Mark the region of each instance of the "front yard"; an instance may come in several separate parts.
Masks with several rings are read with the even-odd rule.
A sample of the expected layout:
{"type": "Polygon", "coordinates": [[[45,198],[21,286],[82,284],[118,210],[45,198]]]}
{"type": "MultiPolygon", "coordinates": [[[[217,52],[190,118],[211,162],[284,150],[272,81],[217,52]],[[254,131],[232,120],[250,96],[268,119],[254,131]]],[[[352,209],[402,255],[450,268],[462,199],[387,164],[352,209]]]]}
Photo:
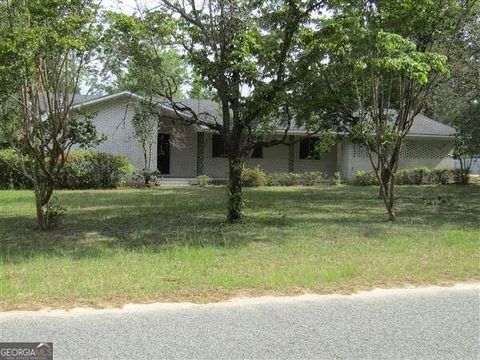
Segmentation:
{"type": "Polygon", "coordinates": [[[162,188],[150,190],[74,191],[57,192],[59,202],[69,209],[64,221],[58,230],[42,234],[34,230],[34,206],[32,193],[28,191],[0,191],[0,230],[2,265],[0,284],[2,310],[49,307],[98,306],[120,305],[129,302],[178,301],[213,301],[241,295],[286,294],[309,292],[349,292],[377,287],[432,284],[447,284],[459,281],[478,281],[480,277],[480,186],[399,187],[398,222],[393,225],[385,221],[384,210],[375,187],[339,187],[258,188],[246,190],[246,221],[238,226],[223,223],[226,197],[224,187],[198,188],[162,188]],[[435,201],[439,196],[447,201],[435,201]]]}

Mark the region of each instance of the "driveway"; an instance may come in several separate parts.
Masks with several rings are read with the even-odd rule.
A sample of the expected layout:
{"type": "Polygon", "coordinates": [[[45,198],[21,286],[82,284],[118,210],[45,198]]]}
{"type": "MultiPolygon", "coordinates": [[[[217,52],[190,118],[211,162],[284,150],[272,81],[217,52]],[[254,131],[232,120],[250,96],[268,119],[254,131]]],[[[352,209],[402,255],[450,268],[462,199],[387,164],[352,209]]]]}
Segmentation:
{"type": "Polygon", "coordinates": [[[295,359],[480,359],[480,301],[478,285],[459,285],[452,288],[433,287],[421,289],[381,290],[349,296],[330,295],[326,296],[311,295],[279,298],[239,299],[230,302],[204,305],[182,304],[127,305],[124,309],[98,310],[79,309],[70,311],[1,313],[1,341],[53,341],[55,359],[295,359]]]}

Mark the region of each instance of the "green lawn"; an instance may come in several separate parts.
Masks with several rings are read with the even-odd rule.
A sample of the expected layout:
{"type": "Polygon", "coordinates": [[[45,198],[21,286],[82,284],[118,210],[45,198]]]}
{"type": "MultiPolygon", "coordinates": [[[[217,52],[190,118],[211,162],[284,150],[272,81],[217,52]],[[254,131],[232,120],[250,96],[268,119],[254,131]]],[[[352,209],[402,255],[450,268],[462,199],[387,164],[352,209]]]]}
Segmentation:
{"type": "Polygon", "coordinates": [[[258,188],[246,190],[246,221],[238,226],[223,223],[226,198],[223,186],[203,189],[190,187],[143,190],[129,189],[113,191],[62,191],[57,193],[59,201],[69,209],[64,222],[58,230],[42,234],[34,230],[33,193],[26,191],[0,191],[0,233],[2,258],[1,305],[3,310],[23,308],[121,305],[128,302],[170,301],[212,301],[238,295],[289,294],[307,292],[346,292],[377,287],[430,284],[445,284],[457,281],[477,281],[480,277],[480,186],[456,187],[399,187],[398,222],[393,225],[385,221],[384,210],[374,187],[339,187],[258,188]],[[449,199],[447,204],[425,201],[440,195],[449,199]]]}

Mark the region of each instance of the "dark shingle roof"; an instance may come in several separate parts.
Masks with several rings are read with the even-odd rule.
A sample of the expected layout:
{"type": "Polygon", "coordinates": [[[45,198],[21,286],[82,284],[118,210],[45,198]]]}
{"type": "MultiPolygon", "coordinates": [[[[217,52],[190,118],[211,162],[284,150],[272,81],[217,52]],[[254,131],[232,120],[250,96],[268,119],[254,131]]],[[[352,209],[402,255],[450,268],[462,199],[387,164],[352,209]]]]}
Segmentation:
{"type": "Polygon", "coordinates": [[[419,114],[415,117],[413,125],[409,133],[411,135],[415,135],[419,136],[423,135],[432,136],[451,136],[455,134],[455,129],[447,125],[434,120],[422,114],[419,114]]]}
{"type": "Polygon", "coordinates": [[[221,111],[220,104],[211,100],[201,99],[182,99],[177,102],[183,104],[191,108],[198,113],[205,112],[217,117],[217,116],[221,116],[221,111]]]}
{"type": "MultiPolygon", "coordinates": [[[[409,133],[410,135],[419,136],[451,136],[455,134],[455,129],[449,126],[434,120],[422,114],[419,114],[415,117],[413,125],[409,133]]],[[[181,99],[179,102],[191,108],[196,112],[199,113],[205,112],[215,116],[220,123],[221,121],[221,113],[220,104],[210,100],[198,99],[181,99]]],[[[305,129],[292,126],[291,129],[294,131],[303,131],[305,129]]]]}
{"type": "Polygon", "coordinates": [[[101,95],[97,94],[93,95],[75,94],[74,96],[73,103],[74,105],[78,105],[86,102],[89,101],[101,98],[102,97],[107,96],[105,95],[101,95]]]}
{"type": "MultiPolygon", "coordinates": [[[[422,114],[420,114],[415,117],[413,125],[409,133],[412,136],[420,136],[443,137],[455,135],[455,129],[449,126],[434,120],[422,114]]],[[[212,115],[217,122],[221,123],[222,121],[220,104],[212,100],[200,99],[182,99],[177,102],[189,107],[198,114],[205,113],[212,115]]],[[[137,97],[137,95],[125,91],[120,93],[112,95],[75,95],[74,103],[78,105],[88,101],[97,100],[101,101],[101,97],[105,97],[105,102],[116,97],[117,96],[133,96],[137,97]]],[[[292,126],[291,130],[295,132],[304,132],[305,130],[301,127],[296,127],[292,126]]],[[[214,119],[209,118],[211,122],[214,119]]]]}

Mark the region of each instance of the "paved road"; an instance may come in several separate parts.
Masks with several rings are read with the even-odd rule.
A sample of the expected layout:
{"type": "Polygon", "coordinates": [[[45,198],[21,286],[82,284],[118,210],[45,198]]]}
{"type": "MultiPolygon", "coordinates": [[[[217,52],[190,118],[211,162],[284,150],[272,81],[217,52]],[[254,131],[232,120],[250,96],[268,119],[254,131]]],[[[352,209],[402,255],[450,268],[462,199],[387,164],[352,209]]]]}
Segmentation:
{"type": "Polygon", "coordinates": [[[121,310],[76,310],[68,312],[2,313],[0,321],[2,341],[54,341],[54,359],[238,359],[242,358],[265,359],[480,359],[480,302],[478,286],[466,285],[453,288],[437,288],[391,291],[379,291],[351,296],[308,296],[292,298],[269,298],[208,305],[170,305],[166,304],[131,306],[121,310]]]}

